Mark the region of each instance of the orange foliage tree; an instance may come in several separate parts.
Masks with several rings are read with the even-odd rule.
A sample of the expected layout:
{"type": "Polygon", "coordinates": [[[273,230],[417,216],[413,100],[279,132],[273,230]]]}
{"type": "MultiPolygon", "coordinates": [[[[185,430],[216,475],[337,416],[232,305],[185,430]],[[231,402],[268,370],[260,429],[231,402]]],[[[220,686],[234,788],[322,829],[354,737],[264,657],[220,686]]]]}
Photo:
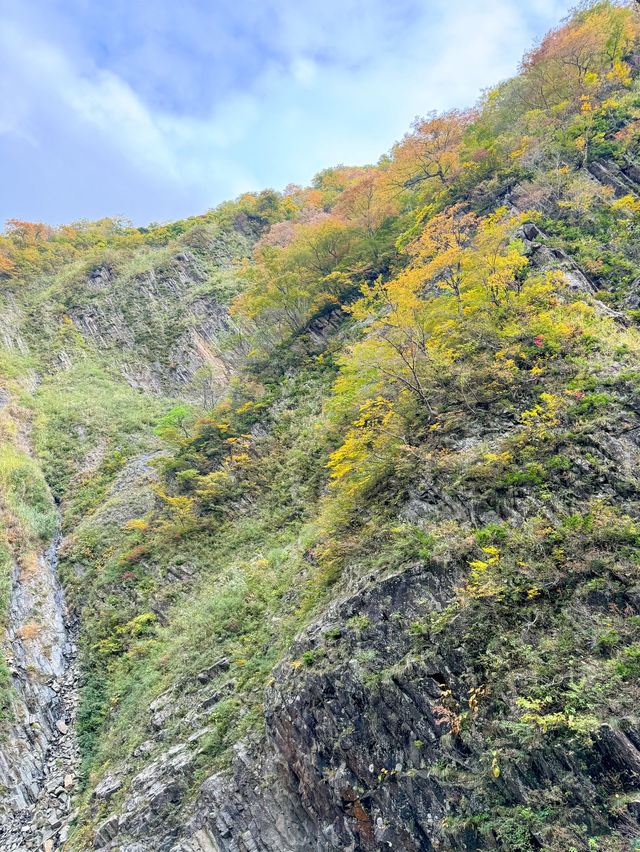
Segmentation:
{"type": "Polygon", "coordinates": [[[392,150],[393,161],[389,171],[392,182],[406,189],[412,189],[422,185],[433,186],[436,191],[444,188],[451,184],[461,168],[460,151],[465,132],[475,116],[475,110],[454,110],[441,114],[431,113],[425,118],[417,118],[412,125],[412,130],[392,150]]]}

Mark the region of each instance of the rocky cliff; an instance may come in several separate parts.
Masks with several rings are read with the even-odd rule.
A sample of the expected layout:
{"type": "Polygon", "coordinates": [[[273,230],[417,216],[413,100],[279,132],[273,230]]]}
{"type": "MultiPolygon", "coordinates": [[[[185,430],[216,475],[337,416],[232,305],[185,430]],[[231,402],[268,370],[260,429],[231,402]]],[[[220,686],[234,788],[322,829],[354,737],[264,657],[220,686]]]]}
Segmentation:
{"type": "Polygon", "coordinates": [[[327,168],[309,187],[249,194],[199,217],[147,229],[109,220],[57,228],[15,222],[0,239],[0,626],[4,636],[0,666],[0,847],[9,850],[128,852],[259,852],[492,849],[519,852],[626,852],[640,845],[640,494],[640,292],[640,19],[631,5],[588,4],[526,57],[518,76],[498,86],[475,110],[422,118],[375,168],[327,168]]]}

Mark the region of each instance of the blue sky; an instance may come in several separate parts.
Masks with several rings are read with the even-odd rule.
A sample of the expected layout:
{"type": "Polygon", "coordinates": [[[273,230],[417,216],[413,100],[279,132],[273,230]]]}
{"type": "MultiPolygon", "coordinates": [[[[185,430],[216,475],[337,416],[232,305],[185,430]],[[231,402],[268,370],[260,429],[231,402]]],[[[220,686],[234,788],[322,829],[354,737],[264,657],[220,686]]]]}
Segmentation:
{"type": "Polygon", "coordinates": [[[197,214],[246,190],[307,183],[319,169],[332,165],[373,163],[406,131],[416,114],[474,103],[482,89],[514,73],[523,52],[568,11],[567,0],[493,0],[489,5],[465,0],[108,0],[0,0],[0,222],[11,217],[55,223],[120,214],[139,224],[197,214]]]}

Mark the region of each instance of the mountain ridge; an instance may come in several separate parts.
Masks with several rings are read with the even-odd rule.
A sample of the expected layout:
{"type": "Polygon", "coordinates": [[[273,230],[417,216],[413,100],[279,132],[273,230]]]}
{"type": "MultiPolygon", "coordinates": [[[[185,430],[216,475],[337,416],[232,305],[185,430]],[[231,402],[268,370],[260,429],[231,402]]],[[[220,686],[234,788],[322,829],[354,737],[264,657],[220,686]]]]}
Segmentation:
{"type": "MultiPolygon", "coordinates": [[[[640,844],[640,722],[637,715],[640,636],[638,489],[640,213],[640,18],[633,4],[588,3],[524,57],[520,74],[487,94],[476,109],[420,118],[377,166],[327,168],[310,187],[247,194],[200,217],[146,229],[111,220],[60,227],[13,221],[0,239],[2,446],[0,453],[3,551],[0,587],[7,664],[0,666],[0,709],[6,736],[25,745],[14,724],[34,725],[20,688],[45,676],[9,667],[17,628],[8,600],[61,526],[58,573],[73,622],[77,619],[77,776],[34,817],[3,790],[0,835],[9,848],[192,852],[304,850],[630,850],[640,844]]],[[[46,637],[46,608],[36,602],[28,633],[46,637]]],[[[36,792],[59,779],[44,763],[36,770],[36,792]]]]}

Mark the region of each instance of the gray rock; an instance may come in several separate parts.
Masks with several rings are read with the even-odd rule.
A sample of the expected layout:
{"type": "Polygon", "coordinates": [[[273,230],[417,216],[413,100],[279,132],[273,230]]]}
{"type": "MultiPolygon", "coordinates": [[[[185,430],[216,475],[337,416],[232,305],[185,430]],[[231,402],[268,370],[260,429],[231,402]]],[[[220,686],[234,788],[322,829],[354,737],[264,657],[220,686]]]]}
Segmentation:
{"type": "Polygon", "coordinates": [[[104,847],[117,837],[119,829],[119,817],[115,814],[110,816],[99,825],[96,829],[94,837],[94,848],[98,850],[104,847]]]}
{"type": "Polygon", "coordinates": [[[75,660],[75,644],[71,639],[74,629],[66,609],[62,592],[56,576],[58,536],[26,572],[14,566],[9,612],[8,645],[12,662],[14,692],[13,709],[14,719],[3,733],[5,738],[0,755],[0,785],[10,792],[0,800],[0,849],[23,849],[22,837],[37,837],[43,830],[43,840],[55,838],[69,814],[71,801],[65,790],[65,776],[72,778],[79,759],[73,726],[76,711],[78,679],[75,660]],[[22,626],[37,621],[41,626],[38,631],[23,631],[22,626]]]}
{"type": "Polygon", "coordinates": [[[92,794],[92,798],[99,799],[108,799],[122,787],[122,780],[118,777],[111,773],[107,772],[93,790],[92,794]]]}
{"type": "Polygon", "coordinates": [[[197,674],[197,679],[200,684],[207,684],[220,673],[228,670],[230,666],[230,660],[226,657],[222,657],[210,666],[197,674]]]}

